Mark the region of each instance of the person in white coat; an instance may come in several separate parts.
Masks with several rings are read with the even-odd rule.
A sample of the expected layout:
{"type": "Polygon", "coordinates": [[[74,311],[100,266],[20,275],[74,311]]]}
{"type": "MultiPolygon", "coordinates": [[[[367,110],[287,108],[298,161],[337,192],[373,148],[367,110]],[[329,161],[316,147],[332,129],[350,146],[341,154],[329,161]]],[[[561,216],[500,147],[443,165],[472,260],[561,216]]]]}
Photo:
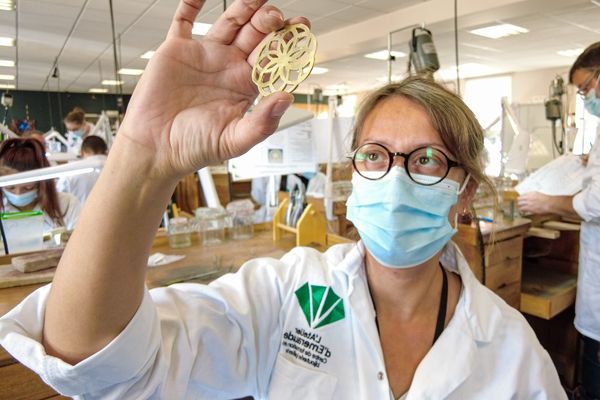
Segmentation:
{"type": "MultiPolygon", "coordinates": [[[[60,178],[56,184],[58,191],[73,194],[79,201],[82,206],[84,205],[86,200],[95,184],[100,174],[101,170],[95,170],[85,174],[74,175],[60,178]]],[[[97,136],[88,136],[83,141],[81,147],[81,159],[96,160],[104,163],[106,160],[107,146],[104,140],[97,136]]]]}
{"type": "Polygon", "coordinates": [[[85,111],[78,107],[76,107],[66,115],[64,119],[64,123],[68,133],[66,134],[68,145],[67,151],[76,155],[80,155],[82,141],[93,131],[94,125],[85,120],[85,111]]]}
{"type": "Polygon", "coordinates": [[[294,22],[310,23],[304,17],[284,21],[280,10],[261,1],[235,0],[201,40],[193,40],[190,31],[204,1],[181,0],[164,45],[157,50],[136,88],[117,139],[58,268],[52,284],[38,290],[0,320],[0,344],[61,393],[81,398],[229,399],[250,395],[258,399],[443,399],[566,399],[553,364],[522,316],[476,280],[459,251],[448,240],[456,232],[455,214],[469,204],[478,183],[487,184],[480,162],[484,135],[473,114],[458,97],[432,81],[415,78],[384,87],[369,97],[358,115],[355,136],[353,190],[347,212],[361,236],[360,243],[335,246],[324,254],[309,248],[296,248],[279,260],[265,258],[249,261],[239,273],[226,275],[209,285],[183,284],[147,291],[144,285],[147,258],[158,222],[178,180],[193,170],[242,154],[276,129],[277,123],[294,98],[286,93],[272,93],[245,115],[257,92],[250,79],[255,49],[268,32],[294,22]]]}
{"type": "MultiPolygon", "coordinates": [[[[0,195],[3,212],[15,212],[37,210],[44,211],[44,231],[49,231],[55,228],[64,227],[69,230],[73,229],[78,219],[81,207],[77,198],[70,194],[57,192],[54,180],[35,182],[14,185],[3,187],[0,195]]],[[[0,147],[0,174],[5,175],[32,170],[49,166],[43,147],[37,139],[21,139],[17,138],[4,141],[0,147]]]]}
{"type": "MultiPolygon", "coordinates": [[[[600,252],[597,247],[600,240],[600,128],[598,131],[594,143],[588,156],[582,191],[572,196],[550,196],[535,191],[519,197],[518,204],[522,214],[555,214],[581,220],[578,279],[576,306],[575,326],[583,338],[583,351],[580,393],[583,399],[600,399],[600,252]]],[[[595,116],[600,117],[600,42],[596,42],[584,50],[576,60],[569,72],[569,82],[578,87],[578,94],[583,97],[586,110],[595,116]]]]}

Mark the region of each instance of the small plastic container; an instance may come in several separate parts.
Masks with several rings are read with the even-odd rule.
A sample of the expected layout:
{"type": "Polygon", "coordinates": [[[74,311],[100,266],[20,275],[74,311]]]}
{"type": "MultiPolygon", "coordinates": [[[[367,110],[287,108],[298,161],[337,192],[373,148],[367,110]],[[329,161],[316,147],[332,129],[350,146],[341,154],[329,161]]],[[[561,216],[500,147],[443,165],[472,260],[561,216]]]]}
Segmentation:
{"type": "Polygon", "coordinates": [[[228,213],[222,208],[218,208],[202,207],[195,210],[195,215],[198,220],[198,232],[199,242],[203,245],[214,245],[222,243],[225,239],[225,229],[227,225],[227,221],[228,213]]]}
{"type": "Polygon", "coordinates": [[[252,238],[254,231],[254,204],[249,200],[238,200],[229,203],[226,208],[232,219],[231,226],[231,238],[235,240],[240,240],[252,238]]]}
{"type": "Polygon", "coordinates": [[[44,215],[42,211],[25,211],[23,212],[2,213],[0,216],[6,237],[8,249],[9,253],[16,253],[34,251],[39,250],[43,248],[43,231],[44,215]]]}
{"type": "Polygon", "coordinates": [[[187,218],[178,217],[170,219],[168,229],[168,236],[169,244],[171,248],[179,248],[190,247],[192,243],[191,236],[191,230],[187,218]]]}

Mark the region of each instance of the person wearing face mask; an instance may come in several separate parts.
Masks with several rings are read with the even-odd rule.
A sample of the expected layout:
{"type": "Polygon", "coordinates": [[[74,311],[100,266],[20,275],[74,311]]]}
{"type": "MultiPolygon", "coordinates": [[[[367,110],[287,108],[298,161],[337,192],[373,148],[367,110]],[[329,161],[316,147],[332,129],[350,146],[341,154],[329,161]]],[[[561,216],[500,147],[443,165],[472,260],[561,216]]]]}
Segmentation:
{"type": "Polygon", "coordinates": [[[76,107],[68,113],[64,120],[65,126],[67,130],[67,140],[69,145],[67,150],[79,156],[81,149],[81,145],[83,141],[91,132],[94,126],[94,125],[85,120],[85,111],[78,107],[76,107]]]}
{"type": "Polygon", "coordinates": [[[0,344],[62,394],[84,398],[222,399],[249,396],[259,399],[565,399],[554,365],[521,314],[477,281],[458,248],[449,241],[456,228],[456,213],[470,203],[478,184],[490,185],[482,170],[483,132],[475,117],[459,97],[434,82],[416,77],[386,86],[370,95],[361,107],[354,132],[353,191],[348,203],[348,217],[357,227],[362,241],[332,247],[324,253],[305,247],[295,248],[280,259],[262,258],[246,262],[236,274],[227,274],[208,285],[184,284],[146,290],[144,280],[149,250],[160,218],[178,180],[190,172],[241,154],[273,132],[292,98],[288,93],[272,93],[246,113],[258,92],[250,79],[255,50],[267,33],[290,23],[311,23],[303,17],[285,21],[280,10],[264,1],[234,0],[202,39],[192,40],[192,26],[204,1],[181,0],[167,37],[149,63],[136,88],[111,153],[57,269],[52,285],[39,289],[0,320],[0,344]],[[193,103],[169,101],[172,93],[193,103]]]}
{"type": "MultiPolygon", "coordinates": [[[[49,231],[55,228],[63,226],[69,230],[73,229],[80,212],[80,203],[72,194],[57,192],[53,179],[37,182],[27,183],[3,187],[0,195],[2,212],[14,212],[36,210],[44,211],[44,231],[49,231]]],[[[3,142],[0,146],[0,166],[2,175],[8,175],[50,166],[45,156],[43,147],[37,139],[10,139],[3,142]]]]}
{"type": "MultiPolygon", "coordinates": [[[[524,214],[553,214],[581,220],[578,279],[575,312],[575,326],[583,338],[583,352],[581,368],[581,382],[580,393],[582,399],[600,399],[600,251],[598,251],[598,243],[600,239],[600,125],[595,140],[588,156],[582,191],[572,196],[551,196],[536,192],[526,193],[518,198],[519,209],[524,214]]],[[[577,58],[569,72],[569,82],[577,87],[577,92],[584,100],[585,110],[600,118],[600,42],[596,42],[585,49],[577,58]]]]}

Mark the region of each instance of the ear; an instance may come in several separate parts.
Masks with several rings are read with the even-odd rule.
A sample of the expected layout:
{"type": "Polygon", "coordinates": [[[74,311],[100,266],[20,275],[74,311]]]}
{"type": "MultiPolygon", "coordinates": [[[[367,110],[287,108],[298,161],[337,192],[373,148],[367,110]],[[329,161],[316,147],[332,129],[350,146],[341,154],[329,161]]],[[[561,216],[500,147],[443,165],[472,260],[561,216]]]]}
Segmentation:
{"type": "Polygon", "coordinates": [[[459,197],[458,204],[457,203],[459,212],[461,212],[464,210],[470,210],[471,204],[474,198],[479,185],[475,180],[471,177],[468,182],[466,187],[459,197]]]}

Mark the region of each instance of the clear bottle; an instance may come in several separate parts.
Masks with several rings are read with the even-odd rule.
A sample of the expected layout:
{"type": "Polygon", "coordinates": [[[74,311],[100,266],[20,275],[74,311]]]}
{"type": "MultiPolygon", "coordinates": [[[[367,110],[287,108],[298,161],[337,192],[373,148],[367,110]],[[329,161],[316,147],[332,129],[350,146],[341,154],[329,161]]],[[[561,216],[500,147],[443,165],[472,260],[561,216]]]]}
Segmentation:
{"type": "Polygon", "coordinates": [[[254,204],[249,200],[243,199],[245,200],[237,200],[229,203],[226,208],[231,217],[231,238],[235,240],[240,240],[252,238],[254,233],[254,204]]]}
{"type": "Polygon", "coordinates": [[[203,207],[196,209],[195,214],[199,221],[199,240],[202,245],[214,245],[222,243],[225,239],[225,232],[227,212],[222,208],[216,208],[203,207]]]}
{"type": "Polygon", "coordinates": [[[191,232],[187,218],[179,217],[170,219],[168,229],[168,238],[170,247],[175,248],[179,248],[190,247],[192,243],[191,238],[191,232]]]}

